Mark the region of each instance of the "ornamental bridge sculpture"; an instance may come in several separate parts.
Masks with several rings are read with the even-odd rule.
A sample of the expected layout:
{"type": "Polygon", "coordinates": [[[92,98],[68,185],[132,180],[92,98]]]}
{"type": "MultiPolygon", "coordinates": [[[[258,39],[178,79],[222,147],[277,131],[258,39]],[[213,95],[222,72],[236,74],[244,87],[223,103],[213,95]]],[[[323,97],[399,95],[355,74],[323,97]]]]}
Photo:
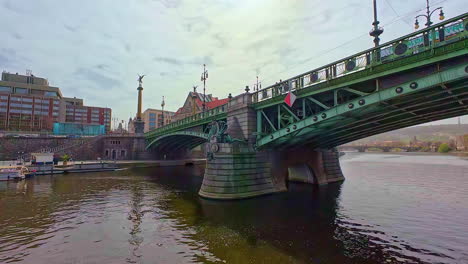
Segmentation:
{"type": "Polygon", "coordinates": [[[286,180],[297,180],[321,185],[344,180],[338,160],[337,146],[380,133],[428,122],[468,114],[468,16],[466,13],[454,18],[308,72],[252,93],[246,87],[246,92],[233,98],[225,105],[180,120],[145,134],[148,143],[146,148],[153,148],[157,152],[172,158],[204,143],[208,156],[204,179],[199,194],[203,197],[218,199],[234,199],[252,197],[286,190],[286,180]],[[291,107],[284,103],[285,95],[292,91],[298,98],[291,107]]]}

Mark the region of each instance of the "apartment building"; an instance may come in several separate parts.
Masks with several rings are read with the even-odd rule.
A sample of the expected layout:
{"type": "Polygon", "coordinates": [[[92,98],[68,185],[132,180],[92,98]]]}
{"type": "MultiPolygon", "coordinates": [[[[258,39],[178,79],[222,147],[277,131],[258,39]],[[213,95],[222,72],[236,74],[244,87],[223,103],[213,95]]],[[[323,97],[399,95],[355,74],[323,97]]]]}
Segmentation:
{"type": "Polygon", "coordinates": [[[60,89],[49,85],[47,79],[37,77],[27,71],[26,75],[17,74],[13,74],[3,71],[0,83],[0,130],[6,131],[29,132],[52,132],[54,123],[69,123],[96,124],[105,125],[106,131],[110,131],[111,117],[111,109],[107,108],[84,106],[82,99],[63,97],[60,89]]]}

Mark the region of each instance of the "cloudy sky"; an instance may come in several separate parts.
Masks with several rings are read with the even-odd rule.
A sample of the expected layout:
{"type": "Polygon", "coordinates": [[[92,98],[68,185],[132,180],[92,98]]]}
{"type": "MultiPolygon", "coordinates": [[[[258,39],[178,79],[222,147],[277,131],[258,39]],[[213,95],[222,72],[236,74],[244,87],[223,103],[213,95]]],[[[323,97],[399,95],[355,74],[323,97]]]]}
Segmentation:
{"type": "MultiPolygon", "coordinates": [[[[144,108],[160,108],[162,95],[166,96],[166,110],[175,110],[181,105],[192,85],[199,85],[203,62],[207,65],[209,73],[207,92],[219,97],[226,97],[228,93],[239,94],[246,85],[254,84],[257,74],[264,86],[336,60],[371,47],[373,41],[368,35],[372,20],[372,0],[366,0],[112,0],[0,0],[0,32],[1,36],[0,55],[0,70],[24,73],[26,69],[31,69],[35,75],[48,78],[51,85],[60,87],[64,96],[84,98],[85,104],[112,108],[114,116],[124,120],[135,114],[137,93],[137,74],[146,74],[144,81],[144,108]]],[[[379,19],[386,32],[381,37],[384,42],[413,31],[414,16],[425,7],[425,0],[378,0],[379,19]]],[[[468,11],[466,0],[432,0],[434,7],[443,6],[447,17],[455,16],[468,11]]],[[[468,123],[468,116],[463,116],[463,122],[468,123]]]]}

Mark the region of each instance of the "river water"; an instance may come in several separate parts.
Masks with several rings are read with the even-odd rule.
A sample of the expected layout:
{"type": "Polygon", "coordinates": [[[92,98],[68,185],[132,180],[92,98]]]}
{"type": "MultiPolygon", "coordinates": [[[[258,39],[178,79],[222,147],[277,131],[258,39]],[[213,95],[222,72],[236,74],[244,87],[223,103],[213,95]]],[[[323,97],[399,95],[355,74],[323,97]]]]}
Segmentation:
{"type": "Polygon", "coordinates": [[[303,184],[289,184],[289,192],[240,201],[217,201],[201,199],[197,195],[203,169],[198,167],[140,168],[116,172],[39,176],[23,182],[0,182],[0,263],[173,263],[468,263],[468,161],[452,156],[349,153],[340,158],[346,182],[319,188],[303,184]]]}

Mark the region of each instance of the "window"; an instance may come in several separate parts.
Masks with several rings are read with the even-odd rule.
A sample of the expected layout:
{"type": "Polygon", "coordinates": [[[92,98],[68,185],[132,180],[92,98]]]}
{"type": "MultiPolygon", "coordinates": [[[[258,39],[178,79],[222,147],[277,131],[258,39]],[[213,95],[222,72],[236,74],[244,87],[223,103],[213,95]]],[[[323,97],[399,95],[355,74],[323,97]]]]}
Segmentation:
{"type": "Polygon", "coordinates": [[[23,98],[22,101],[25,102],[33,102],[33,99],[31,98],[23,98]]]}
{"type": "Polygon", "coordinates": [[[15,89],[15,93],[18,94],[26,94],[28,93],[28,89],[26,88],[22,88],[16,87],[15,89]]]}
{"type": "Polygon", "coordinates": [[[31,92],[31,94],[39,95],[43,95],[44,93],[44,91],[40,90],[32,89],[31,92]]]}
{"type": "Polygon", "coordinates": [[[57,97],[57,95],[58,97],[57,92],[46,91],[45,94],[45,96],[53,96],[57,97]]]}
{"type": "Polygon", "coordinates": [[[149,115],[150,119],[153,118],[153,119],[156,118],[156,114],[154,113],[150,113],[149,115]]]}
{"type": "Polygon", "coordinates": [[[0,86],[0,92],[4,92],[11,93],[12,90],[11,87],[4,86],[0,86]]]}

